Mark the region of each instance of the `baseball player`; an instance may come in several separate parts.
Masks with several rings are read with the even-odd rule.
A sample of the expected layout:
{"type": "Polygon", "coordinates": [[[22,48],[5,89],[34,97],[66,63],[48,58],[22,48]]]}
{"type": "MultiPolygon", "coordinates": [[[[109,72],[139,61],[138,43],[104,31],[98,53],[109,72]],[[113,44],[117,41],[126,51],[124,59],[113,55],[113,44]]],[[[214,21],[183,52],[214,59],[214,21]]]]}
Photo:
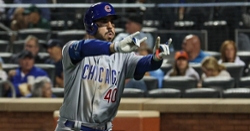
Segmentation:
{"type": "Polygon", "coordinates": [[[113,43],[112,41],[115,35],[115,26],[113,22],[117,17],[114,9],[111,4],[105,2],[101,2],[92,5],[85,13],[84,21],[85,29],[90,39],[69,42],[63,47],[62,52],[63,58],[62,58],[64,77],[64,100],[60,110],[60,115],[56,129],[56,131],[112,131],[112,122],[117,112],[124,86],[126,78],[135,78],[137,81],[143,77],[145,72],[160,68],[162,63],[162,59],[169,54],[169,49],[167,45],[160,45],[160,38],[158,37],[156,41],[155,53],[153,55],[143,56],[138,56],[133,53],[140,45],[147,38],[137,39],[133,37],[140,33],[138,32],[124,38],[123,40],[113,43]]]}

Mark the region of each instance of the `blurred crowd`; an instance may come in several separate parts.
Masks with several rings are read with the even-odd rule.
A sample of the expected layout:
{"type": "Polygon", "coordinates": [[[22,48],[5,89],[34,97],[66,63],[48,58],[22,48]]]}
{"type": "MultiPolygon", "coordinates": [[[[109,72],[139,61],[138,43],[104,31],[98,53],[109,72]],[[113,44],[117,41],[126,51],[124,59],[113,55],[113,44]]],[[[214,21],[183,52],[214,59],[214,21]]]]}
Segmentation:
{"type": "MultiPolygon", "coordinates": [[[[0,97],[24,97],[28,98],[33,97],[59,97],[52,93],[54,88],[63,89],[63,69],[61,59],[62,61],[62,49],[65,42],[64,40],[54,37],[50,37],[42,40],[36,33],[29,33],[21,42],[21,49],[17,52],[12,52],[13,54],[7,61],[0,57],[0,77],[3,82],[0,84],[3,88],[0,93],[0,97]],[[18,67],[9,70],[5,70],[5,66],[9,64],[14,64],[18,67]],[[49,65],[53,65],[52,70],[47,70],[46,64],[49,65]],[[41,53],[47,53],[49,56],[44,57],[41,53]],[[43,40],[46,42],[40,42],[43,40]]],[[[221,79],[222,78],[233,78],[226,68],[225,63],[232,63],[244,67],[244,72],[239,72],[241,76],[246,76],[245,70],[246,72],[248,69],[248,64],[241,60],[237,53],[239,47],[236,43],[232,34],[217,45],[221,45],[217,50],[219,55],[214,56],[200,47],[205,44],[197,34],[188,34],[177,44],[181,45],[178,50],[172,51],[169,60],[164,60],[163,67],[167,64],[171,65],[169,70],[160,69],[146,73],[144,77],[149,77],[156,78],[158,82],[158,89],[164,88],[163,81],[173,77],[190,78],[197,81],[197,88],[203,88],[203,81],[207,78],[221,79]],[[191,65],[200,65],[200,72],[191,65]]],[[[30,3],[34,5],[27,8],[10,8],[7,10],[4,8],[0,8],[0,17],[2,22],[12,31],[21,31],[27,29],[41,29],[51,31],[53,31],[51,20],[51,9],[45,8],[38,8],[35,4],[44,3],[48,3],[48,0],[13,0],[13,3],[30,3]]],[[[124,31],[118,33],[113,41],[118,41],[131,34],[139,31],[142,33],[136,37],[140,39],[144,37],[148,39],[143,43],[136,53],[143,56],[153,53],[154,40],[154,36],[151,32],[143,31],[145,24],[146,14],[144,9],[131,9],[127,8],[125,16],[121,18],[126,23],[123,23],[124,31]]],[[[205,16],[196,16],[203,14],[191,13],[195,11],[188,8],[177,8],[178,20],[193,20],[197,23],[204,23],[203,18],[205,16]]],[[[150,90],[144,79],[137,81],[133,79],[127,79],[125,88],[133,88],[142,90],[146,92],[150,90]]],[[[7,52],[11,52],[10,48],[15,48],[12,44],[21,40],[17,33],[12,33],[7,41],[10,43],[7,47],[7,52]]],[[[171,29],[175,26],[167,23],[173,18],[168,17],[168,20],[161,18],[165,23],[160,25],[166,29],[171,29]]],[[[219,8],[216,8],[212,17],[218,17],[219,8]]],[[[244,49],[250,46],[250,39],[249,41],[249,45],[245,44],[248,42],[242,42],[247,46],[240,46],[244,49]]],[[[0,0],[0,4],[4,4],[5,0],[0,0]]],[[[177,1],[183,3],[188,2],[184,0],[177,1]]],[[[87,36],[82,35],[81,39],[87,38],[87,36]]],[[[194,29],[200,29],[198,24],[194,29]]],[[[238,8],[232,9],[237,13],[238,8]]],[[[136,2],[146,2],[141,0],[136,2]]],[[[242,41],[247,40],[241,39],[242,41]]],[[[79,30],[84,30],[83,28],[79,30]]]]}

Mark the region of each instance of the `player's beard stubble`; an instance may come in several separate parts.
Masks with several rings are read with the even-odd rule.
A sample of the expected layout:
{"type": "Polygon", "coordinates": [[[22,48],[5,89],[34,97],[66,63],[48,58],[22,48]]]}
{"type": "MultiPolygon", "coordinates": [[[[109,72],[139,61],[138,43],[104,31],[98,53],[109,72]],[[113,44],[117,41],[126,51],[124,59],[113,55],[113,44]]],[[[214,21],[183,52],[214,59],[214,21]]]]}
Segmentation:
{"type": "Polygon", "coordinates": [[[95,38],[97,38],[97,39],[111,42],[114,38],[115,34],[112,30],[110,30],[108,31],[103,34],[101,34],[98,30],[97,33],[95,34],[95,38]]]}

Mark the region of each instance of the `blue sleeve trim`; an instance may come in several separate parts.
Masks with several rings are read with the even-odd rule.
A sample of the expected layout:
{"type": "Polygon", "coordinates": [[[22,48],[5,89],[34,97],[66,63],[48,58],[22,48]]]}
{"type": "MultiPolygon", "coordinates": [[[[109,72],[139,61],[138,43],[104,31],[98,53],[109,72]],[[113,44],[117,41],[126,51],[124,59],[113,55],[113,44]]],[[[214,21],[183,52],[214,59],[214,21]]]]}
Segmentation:
{"type": "Polygon", "coordinates": [[[138,61],[138,62],[136,66],[135,72],[134,75],[134,79],[139,80],[142,78],[147,71],[150,71],[158,69],[161,67],[163,61],[162,60],[160,61],[156,61],[153,59],[153,55],[148,55],[143,57],[138,61]]]}
{"type": "Polygon", "coordinates": [[[69,50],[69,55],[73,64],[75,64],[79,62],[85,57],[90,56],[105,55],[109,55],[111,54],[110,50],[110,46],[111,42],[103,41],[99,40],[95,40],[91,39],[92,40],[85,40],[77,41],[70,45],[69,50]]]}

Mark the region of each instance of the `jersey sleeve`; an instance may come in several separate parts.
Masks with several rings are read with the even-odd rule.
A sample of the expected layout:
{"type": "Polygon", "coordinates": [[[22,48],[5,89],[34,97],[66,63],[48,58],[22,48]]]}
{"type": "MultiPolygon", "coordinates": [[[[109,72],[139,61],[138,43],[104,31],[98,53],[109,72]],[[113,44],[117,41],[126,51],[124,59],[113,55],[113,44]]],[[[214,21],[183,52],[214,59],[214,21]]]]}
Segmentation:
{"type": "Polygon", "coordinates": [[[62,63],[64,68],[67,68],[75,66],[74,65],[71,60],[69,53],[69,48],[72,43],[77,42],[75,41],[71,41],[67,43],[66,43],[63,48],[62,51],[62,63]]]}
{"type": "Polygon", "coordinates": [[[133,78],[134,76],[135,70],[138,62],[143,56],[136,55],[135,53],[130,53],[128,54],[127,55],[127,56],[125,60],[126,64],[125,62],[126,68],[125,66],[126,70],[126,78],[133,78]]]}

